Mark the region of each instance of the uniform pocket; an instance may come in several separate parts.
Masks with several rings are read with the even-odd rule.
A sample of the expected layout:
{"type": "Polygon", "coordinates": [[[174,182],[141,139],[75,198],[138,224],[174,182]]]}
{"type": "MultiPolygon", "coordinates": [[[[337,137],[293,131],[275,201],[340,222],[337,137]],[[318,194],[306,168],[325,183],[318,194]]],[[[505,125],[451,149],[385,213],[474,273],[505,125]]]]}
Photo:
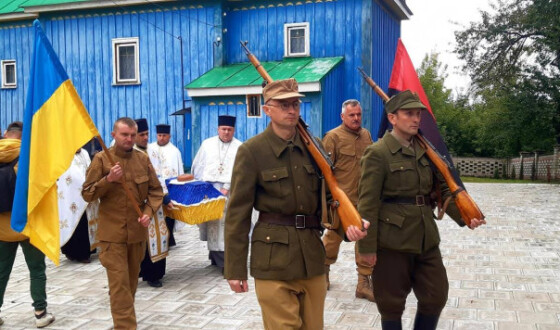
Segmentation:
{"type": "Polygon", "coordinates": [[[355,168],[356,160],[356,153],[353,147],[343,147],[339,150],[339,154],[336,160],[337,165],[336,166],[335,171],[342,172],[349,172],[355,168]]]}
{"type": "Polygon", "coordinates": [[[252,235],[251,262],[251,268],[261,270],[284,270],[289,264],[290,259],[289,248],[289,231],[285,228],[280,226],[273,228],[262,226],[256,226],[252,235]]]}
{"type": "Polygon", "coordinates": [[[399,191],[406,191],[417,190],[418,180],[417,172],[416,172],[414,164],[410,161],[400,161],[396,162],[389,163],[389,167],[392,177],[398,182],[392,181],[390,186],[397,187],[399,191]]]}
{"type": "Polygon", "coordinates": [[[103,242],[99,242],[98,246],[100,250],[99,255],[99,259],[103,267],[104,267],[108,270],[116,270],[122,268],[122,263],[121,265],[122,260],[126,260],[123,255],[120,255],[120,249],[114,245],[120,243],[103,242]]]}
{"type": "Polygon", "coordinates": [[[382,210],[379,215],[379,222],[389,224],[397,227],[401,229],[405,220],[405,216],[391,211],[386,211],[382,210]]]}
{"type": "Polygon", "coordinates": [[[291,190],[288,184],[287,179],[289,175],[287,167],[280,167],[282,168],[269,169],[261,171],[261,175],[263,182],[263,187],[268,191],[270,195],[275,196],[286,196],[290,194],[291,190]]]}
{"type": "Polygon", "coordinates": [[[144,201],[146,199],[148,195],[149,177],[146,175],[143,176],[135,177],[134,180],[135,184],[136,183],[139,195],[140,201],[144,201]]]}

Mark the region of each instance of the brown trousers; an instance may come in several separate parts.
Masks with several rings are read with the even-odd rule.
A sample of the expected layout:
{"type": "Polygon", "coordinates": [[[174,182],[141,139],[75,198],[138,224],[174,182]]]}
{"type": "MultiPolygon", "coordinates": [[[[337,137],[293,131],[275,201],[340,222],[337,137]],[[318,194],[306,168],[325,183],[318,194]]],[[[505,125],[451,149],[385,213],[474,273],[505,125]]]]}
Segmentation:
{"type": "MultiPolygon", "coordinates": [[[[344,239],[333,230],[326,230],[326,232],[322,239],[326,251],[326,255],[325,264],[330,265],[335,263],[338,257],[341,242],[344,239]]],[[[372,275],[373,267],[364,262],[360,256],[358,250],[358,246],[353,242],[355,249],[355,260],[357,268],[358,274],[367,276],[372,275]]]]}
{"type": "Polygon", "coordinates": [[[136,329],[137,326],[134,305],[134,299],[138,283],[138,278],[141,262],[144,257],[146,246],[146,242],[132,243],[123,243],[99,242],[100,251],[99,258],[102,265],[106,268],[109,286],[110,303],[112,316],[115,330],[120,329],[136,329]]]}
{"type": "Polygon", "coordinates": [[[375,271],[372,277],[377,307],[383,321],[400,320],[404,310],[407,297],[412,289],[417,299],[417,313],[427,315],[439,315],[447,302],[449,286],[446,272],[439,248],[437,247],[420,254],[403,253],[389,250],[378,250],[375,271]]]}
{"type": "Polygon", "coordinates": [[[255,288],[257,297],[261,308],[264,327],[268,330],[307,329],[313,330],[318,329],[323,329],[323,321],[324,305],[326,294],[326,283],[325,274],[308,279],[285,281],[255,279],[255,288]]]}

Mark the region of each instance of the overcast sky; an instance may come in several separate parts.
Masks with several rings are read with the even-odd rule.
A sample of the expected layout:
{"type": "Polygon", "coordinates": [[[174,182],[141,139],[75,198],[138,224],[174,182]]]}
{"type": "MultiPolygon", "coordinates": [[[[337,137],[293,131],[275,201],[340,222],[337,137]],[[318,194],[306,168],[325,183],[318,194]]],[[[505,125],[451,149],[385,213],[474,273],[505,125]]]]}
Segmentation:
{"type": "Polygon", "coordinates": [[[407,0],[406,3],[414,15],[408,20],[402,21],[402,40],[416,68],[420,66],[422,60],[427,53],[436,52],[440,54],[439,58],[441,62],[448,65],[446,87],[455,91],[466,88],[470,82],[467,75],[461,74],[459,67],[462,63],[452,52],[456,44],[454,34],[455,30],[462,30],[461,26],[468,26],[471,21],[480,21],[480,10],[490,10],[489,0],[407,0]]]}

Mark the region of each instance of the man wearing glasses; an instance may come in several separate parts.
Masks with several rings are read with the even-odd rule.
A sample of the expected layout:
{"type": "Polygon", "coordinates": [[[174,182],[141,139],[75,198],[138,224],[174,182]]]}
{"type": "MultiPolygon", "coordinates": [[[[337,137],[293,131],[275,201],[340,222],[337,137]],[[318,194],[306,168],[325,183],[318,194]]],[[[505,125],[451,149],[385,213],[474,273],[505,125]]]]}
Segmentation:
{"type": "MultiPolygon", "coordinates": [[[[305,96],[298,92],[298,84],[293,78],[270,83],[262,90],[265,103],[263,109],[272,122],[264,132],[250,139],[239,147],[233,170],[230,199],[225,228],[225,277],[233,291],[239,293],[248,291],[247,260],[252,208],[260,212],[259,218],[253,230],[251,240],[251,274],[255,279],[255,290],[262,312],[263,321],[265,329],[322,329],[324,304],[326,293],[325,254],[321,239],[321,182],[311,157],[296,129],[300,114],[300,97],[305,96]]],[[[346,234],[349,239],[354,240],[364,237],[366,233],[354,226],[350,226],[346,234]]]]}

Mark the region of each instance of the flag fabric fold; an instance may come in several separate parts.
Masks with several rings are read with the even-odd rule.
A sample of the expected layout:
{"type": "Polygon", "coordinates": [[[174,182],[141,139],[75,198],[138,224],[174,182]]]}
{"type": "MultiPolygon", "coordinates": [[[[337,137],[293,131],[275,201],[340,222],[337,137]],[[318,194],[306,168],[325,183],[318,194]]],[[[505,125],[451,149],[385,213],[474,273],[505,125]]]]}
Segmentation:
{"type": "Polygon", "coordinates": [[[60,253],[59,232],[59,220],[56,181],[69,167],[76,151],[87,142],[99,134],[67,74],[43,31],[39,21],[34,20],[35,41],[28,86],[27,100],[24,111],[22,140],[11,223],[13,229],[24,234],[30,238],[30,242],[45,254],[51,260],[58,265],[60,253]]]}
{"type": "MultiPolygon", "coordinates": [[[[399,38],[389,85],[389,95],[392,96],[401,91],[408,90],[417,93],[421,101],[428,109],[429,115],[423,115],[420,124],[420,132],[449,163],[451,172],[457,184],[464,188],[464,185],[458,173],[454,167],[453,162],[446,145],[438,129],[434,114],[429,103],[428,99],[419,79],[416,71],[405,47],[399,38]]],[[[390,125],[385,114],[382,120],[379,131],[379,138],[381,138],[390,125]]]]}

